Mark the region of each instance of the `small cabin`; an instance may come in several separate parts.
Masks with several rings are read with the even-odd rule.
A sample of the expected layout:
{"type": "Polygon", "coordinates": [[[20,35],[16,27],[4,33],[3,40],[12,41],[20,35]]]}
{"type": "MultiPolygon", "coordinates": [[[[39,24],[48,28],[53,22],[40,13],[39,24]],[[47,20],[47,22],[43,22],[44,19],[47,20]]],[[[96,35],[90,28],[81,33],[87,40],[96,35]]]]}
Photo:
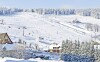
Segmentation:
{"type": "Polygon", "coordinates": [[[7,33],[0,33],[0,44],[12,44],[13,43],[7,33]]]}
{"type": "Polygon", "coordinates": [[[49,52],[61,53],[60,52],[61,48],[60,45],[59,45],[56,43],[52,43],[49,48],[49,52]]]}

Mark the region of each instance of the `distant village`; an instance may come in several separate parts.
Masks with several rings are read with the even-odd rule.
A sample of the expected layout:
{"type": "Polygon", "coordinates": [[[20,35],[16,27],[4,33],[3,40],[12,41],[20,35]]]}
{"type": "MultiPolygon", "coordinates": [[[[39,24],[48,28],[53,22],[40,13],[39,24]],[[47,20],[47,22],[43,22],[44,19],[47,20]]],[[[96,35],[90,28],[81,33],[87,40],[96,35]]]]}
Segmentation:
{"type": "MultiPolygon", "coordinates": [[[[26,44],[27,43],[23,41],[23,43],[20,39],[18,42],[13,42],[7,33],[0,33],[0,57],[10,57],[21,58],[25,57],[24,58],[28,56],[22,56],[26,54],[32,55],[31,54],[30,52],[25,52],[28,51],[33,51],[31,50],[39,51],[38,45],[35,45],[35,47],[30,46],[32,45],[27,46],[26,44]]],[[[45,52],[49,52],[60,53],[61,49],[61,46],[56,43],[54,43],[50,45],[49,47],[50,48],[43,51],[45,52]]]]}

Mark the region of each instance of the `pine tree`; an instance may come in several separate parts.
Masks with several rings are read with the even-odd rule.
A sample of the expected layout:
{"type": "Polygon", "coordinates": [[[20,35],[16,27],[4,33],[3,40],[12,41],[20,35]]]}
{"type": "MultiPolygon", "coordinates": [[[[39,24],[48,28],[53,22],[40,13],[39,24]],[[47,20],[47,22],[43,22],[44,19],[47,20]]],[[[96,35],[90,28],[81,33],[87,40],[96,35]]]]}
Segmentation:
{"type": "Polygon", "coordinates": [[[61,53],[66,53],[66,46],[64,45],[66,45],[65,41],[62,42],[61,53]]]}

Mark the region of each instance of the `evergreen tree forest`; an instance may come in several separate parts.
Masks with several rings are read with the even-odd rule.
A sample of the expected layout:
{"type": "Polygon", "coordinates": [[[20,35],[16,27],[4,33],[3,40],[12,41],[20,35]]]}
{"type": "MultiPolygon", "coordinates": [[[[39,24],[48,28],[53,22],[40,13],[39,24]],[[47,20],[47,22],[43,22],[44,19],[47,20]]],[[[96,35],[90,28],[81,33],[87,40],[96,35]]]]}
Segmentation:
{"type": "MultiPolygon", "coordinates": [[[[69,55],[74,55],[75,56],[76,55],[76,56],[80,56],[81,57],[81,56],[84,56],[85,58],[84,58],[85,59],[86,57],[90,57],[95,59],[93,59],[93,61],[85,61],[85,62],[99,62],[100,61],[100,49],[99,49],[99,43],[98,42],[92,41],[91,42],[80,42],[79,40],[78,41],[76,40],[73,42],[71,40],[67,40],[62,42],[61,54],[67,54],[68,55],[69,54],[69,55]],[[95,48],[94,46],[96,46],[95,48]],[[94,61],[94,60],[96,60],[94,61]]],[[[70,56],[70,58],[72,57],[70,56]]],[[[83,58],[81,58],[82,60],[83,58]]],[[[78,62],[76,61],[76,62],[78,62]]],[[[66,58],[67,59],[67,58],[66,58]]],[[[75,60],[74,60],[75,61],[75,60]]],[[[84,60],[83,61],[84,61],[84,60]]],[[[82,62],[82,61],[81,62],[82,62]]]]}

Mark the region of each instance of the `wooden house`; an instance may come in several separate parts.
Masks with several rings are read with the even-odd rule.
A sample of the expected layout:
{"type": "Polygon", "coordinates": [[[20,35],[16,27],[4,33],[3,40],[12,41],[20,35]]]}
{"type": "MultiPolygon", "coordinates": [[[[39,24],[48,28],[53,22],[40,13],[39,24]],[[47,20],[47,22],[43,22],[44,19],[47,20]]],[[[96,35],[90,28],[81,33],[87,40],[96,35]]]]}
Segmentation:
{"type": "Polygon", "coordinates": [[[7,33],[0,33],[0,44],[7,44],[5,43],[9,44],[12,44],[13,43],[7,33]]]}
{"type": "Polygon", "coordinates": [[[60,53],[61,49],[60,45],[59,45],[56,43],[52,43],[49,48],[49,52],[51,52],[60,53]]]}

